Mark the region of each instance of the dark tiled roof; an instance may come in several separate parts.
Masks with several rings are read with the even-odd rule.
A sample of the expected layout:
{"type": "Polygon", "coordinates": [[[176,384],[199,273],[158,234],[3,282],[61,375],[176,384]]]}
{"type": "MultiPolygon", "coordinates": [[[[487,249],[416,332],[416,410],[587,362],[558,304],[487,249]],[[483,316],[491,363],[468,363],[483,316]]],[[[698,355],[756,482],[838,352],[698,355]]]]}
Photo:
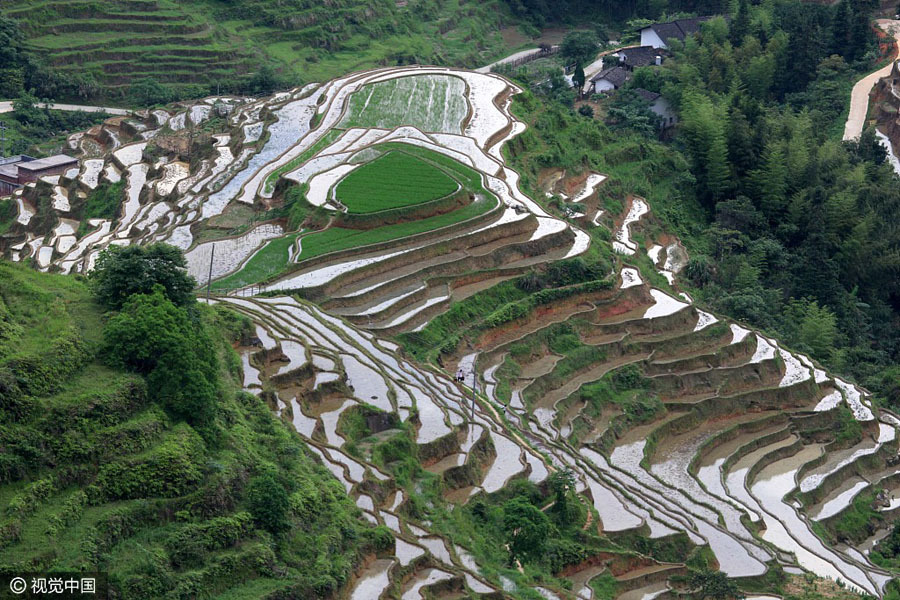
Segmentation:
{"type": "Polygon", "coordinates": [[[624,64],[631,67],[640,67],[655,64],[656,58],[661,52],[652,46],[640,46],[640,47],[624,49],[618,53],[625,56],[624,64]]]}
{"type": "Polygon", "coordinates": [[[670,22],[666,23],[660,23],[652,24],[650,27],[658,36],[662,41],[668,45],[671,39],[675,39],[683,41],[685,37],[684,32],[679,27],[676,22],[670,22]]]}
{"type": "Polygon", "coordinates": [[[700,31],[700,24],[712,18],[711,16],[706,16],[687,19],[681,19],[670,22],[662,23],[654,23],[649,26],[659,37],[664,43],[669,44],[670,39],[676,39],[682,42],[688,36],[695,34],[700,31]]]}
{"type": "Polygon", "coordinates": [[[635,93],[643,99],[648,102],[652,102],[659,98],[661,95],[657,93],[641,88],[634,88],[635,93]]]}
{"type": "Polygon", "coordinates": [[[616,66],[614,67],[608,68],[601,71],[590,79],[591,82],[599,81],[604,79],[608,81],[618,88],[624,83],[627,77],[627,71],[621,67],[616,66]]]}

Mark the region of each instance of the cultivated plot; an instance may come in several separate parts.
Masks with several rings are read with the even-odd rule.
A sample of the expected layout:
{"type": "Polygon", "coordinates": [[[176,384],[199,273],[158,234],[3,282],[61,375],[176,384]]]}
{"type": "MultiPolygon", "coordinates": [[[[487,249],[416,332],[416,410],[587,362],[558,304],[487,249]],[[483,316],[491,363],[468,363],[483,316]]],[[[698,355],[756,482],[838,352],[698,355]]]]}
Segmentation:
{"type": "Polygon", "coordinates": [[[468,108],[465,96],[465,84],[462,79],[453,76],[432,74],[402,77],[367,85],[350,96],[346,115],[338,125],[343,128],[359,127],[391,129],[398,126],[407,125],[429,132],[461,133],[461,124],[466,115],[468,108]]]}
{"type": "Polygon", "coordinates": [[[348,174],[335,188],[335,198],[352,213],[370,213],[395,208],[411,206],[448,196],[460,189],[460,185],[446,173],[434,165],[405,152],[391,151],[348,174]]]}

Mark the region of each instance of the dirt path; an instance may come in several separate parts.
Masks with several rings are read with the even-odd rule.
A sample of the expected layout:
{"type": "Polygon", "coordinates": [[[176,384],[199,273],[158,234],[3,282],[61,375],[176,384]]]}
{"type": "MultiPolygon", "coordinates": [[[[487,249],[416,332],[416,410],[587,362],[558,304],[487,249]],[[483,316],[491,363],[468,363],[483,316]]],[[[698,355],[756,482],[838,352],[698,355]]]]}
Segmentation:
{"type": "MultiPolygon", "coordinates": [[[[93,112],[104,112],[113,115],[121,115],[123,116],[132,114],[131,110],[119,108],[105,107],[82,105],[63,104],[59,103],[49,103],[49,108],[55,110],[93,112]]],[[[0,101],[0,113],[5,113],[13,111],[12,101],[0,101]]],[[[46,106],[39,103],[38,106],[46,106]]]]}
{"type": "MultiPolygon", "coordinates": [[[[851,104],[842,140],[849,140],[858,139],[862,132],[867,115],[870,92],[879,79],[890,74],[893,63],[893,60],[889,64],[858,81],[854,86],[851,93],[851,104]]],[[[877,24],[890,35],[892,35],[900,46],[900,21],[889,19],[877,19],[877,24]]]]}

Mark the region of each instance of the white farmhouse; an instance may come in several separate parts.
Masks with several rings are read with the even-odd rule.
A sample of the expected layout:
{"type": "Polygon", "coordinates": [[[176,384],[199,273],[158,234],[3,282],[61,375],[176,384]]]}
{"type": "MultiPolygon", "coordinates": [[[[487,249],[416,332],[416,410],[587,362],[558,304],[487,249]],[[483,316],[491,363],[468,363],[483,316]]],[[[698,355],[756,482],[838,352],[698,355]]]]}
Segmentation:
{"type": "Polygon", "coordinates": [[[672,39],[682,42],[689,36],[695,34],[699,31],[701,23],[712,18],[708,16],[688,19],[681,19],[669,22],[661,23],[654,23],[640,30],[641,38],[641,46],[651,46],[657,49],[667,49],[672,39]]]}

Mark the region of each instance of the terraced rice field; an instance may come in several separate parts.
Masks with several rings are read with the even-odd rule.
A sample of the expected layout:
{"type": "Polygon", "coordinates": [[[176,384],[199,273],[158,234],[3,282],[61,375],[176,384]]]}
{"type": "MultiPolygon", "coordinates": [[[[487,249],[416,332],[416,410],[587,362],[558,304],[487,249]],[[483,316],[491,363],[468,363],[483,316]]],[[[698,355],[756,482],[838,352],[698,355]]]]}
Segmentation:
{"type": "Polygon", "coordinates": [[[426,77],[404,77],[367,85],[350,97],[347,113],[338,126],[346,128],[377,128],[390,129],[400,126],[412,126],[426,132],[461,133],[462,122],[466,115],[468,107],[464,99],[465,82],[457,77],[445,75],[430,75],[426,77]]]}
{"type": "Polygon", "coordinates": [[[642,547],[673,544],[714,557],[714,565],[749,589],[775,567],[837,579],[854,589],[880,597],[890,576],[862,554],[890,524],[895,506],[882,507],[883,521],[869,539],[838,547],[831,538],[856,501],[897,486],[897,417],[875,406],[866,392],[761,333],[698,308],[678,287],[685,249],[660,232],[648,202],[630,196],[609,235],[613,269],[562,282],[532,278],[571,270],[599,238],[547,212],[518,188],[519,175],[505,163],[499,146],[524,129],[498,100],[520,90],[500,77],[446,69],[407,67],[367,71],[258,100],[218,98],[138,116],[128,125],[114,122],[70,140],[83,157],[83,168],[30,185],[15,196],[18,213],[1,250],[15,260],[34,260],[40,269],[87,273],[106,246],[165,241],[185,250],[198,277],[212,262],[219,302],[252,319],[257,335],[240,348],[245,389],[267,395],[361,509],[362,518],[392,530],[396,546],[347,585],[348,598],[453,598],[456,592],[592,600],[600,588],[621,599],[648,598],[670,593],[687,566],[616,547],[615,540],[641,540],[642,547]],[[424,518],[416,489],[385,470],[346,424],[364,407],[384,420],[375,438],[402,424],[446,508],[504,492],[518,478],[543,486],[552,471],[570,468],[589,532],[610,539],[610,551],[566,568],[566,583],[529,580],[528,573],[483,567],[472,538],[449,535],[441,519],[424,518]],[[342,223],[373,213],[346,214],[326,193],[347,174],[381,173],[380,161],[392,156],[432,167],[417,179],[439,170],[474,194],[474,202],[451,212],[403,222],[342,223]],[[394,112],[391,127],[343,127],[353,98],[375,82],[421,79],[424,86],[434,75],[466,81],[458,93],[470,117],[463,134],[429,132],[409,125],[415,113],[394,112]],[[215,152],[188,170],[168,156],[149,162],[142,149],[163,125],[177,130],[206,118],[214,101],[230,106],[227,130],[216,133],[215,152]],[[266,191],[273,176],[285,186],[308,185],[311,230],[284,232],[284,214],[224,238],[220,227],[257,211],[278,215],[280,198],[266,191]],[[86,194],[118,172],[124,181],[119,218],[82,218],[86,194]],[[859,422],[860,437],[844,447],[833,432],[850,418],[859,422]],[[652,264],[672,285],[663,291],[646,280],[652,264]],[[459,369],[467,376],[463,383],[449,377],[459,369]],[[264,108],[278,120],[262,122],[264,108]]]}
{"type": "Polygon", "coordinates": [[[391,151],[351,172],[338,183],[334,192],[336,200],[342,204],[352,213],[370,213],[420,204],[451,195],[461,189],[460,184],[439,168],[405,152],[391,151]]]}

